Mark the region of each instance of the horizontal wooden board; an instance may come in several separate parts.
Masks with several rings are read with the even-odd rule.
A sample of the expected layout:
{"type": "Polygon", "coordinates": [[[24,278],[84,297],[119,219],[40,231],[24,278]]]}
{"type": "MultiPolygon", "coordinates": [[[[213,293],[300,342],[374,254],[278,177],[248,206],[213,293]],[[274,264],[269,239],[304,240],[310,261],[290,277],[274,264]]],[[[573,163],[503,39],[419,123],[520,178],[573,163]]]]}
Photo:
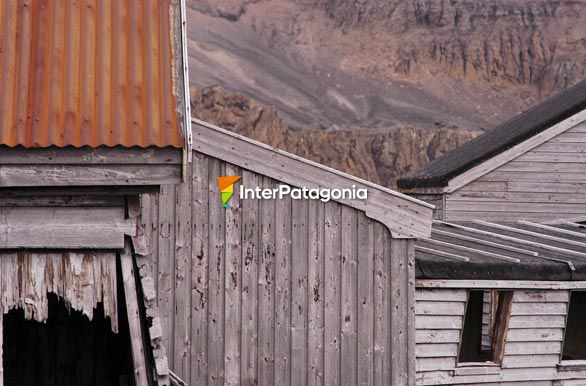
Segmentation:
{"type": "Polygon", "coordinates": [[[429,290],[417,290],[415,294],[415,301],[424,301],[451,302],[458,301],[465,302],[467,297],[467,291],[465,290],[434,289],[429,290]]]}
{"type": "Polygon", "coordinates": [[[514,302],[512,306],[511,315],[565,315],[567,311],[567,303],[560,302],[558,303],[518,303],[514,302]]]}
{"type": "Polygon", "coordinates": [[[462,328],[462,323],[463,317],[455,315],[416,315],[415,321],[416,325],[416,329],[458,329],[462,328]]]}
{"type": "Polygon", "coordinates": [[[537,341],[535,342],[507,342],[505,349],[505,355],[524,355],[547,354],[555,354],[557,355],[561,353],[562,342],[556,341],[537,341]]]}
{"type": "Polygon", "coordinates": [[[416,359],[416,371],[420,372],[423,371],[449,370],[454,370],[456,362],[456,358],[452,357],[426,358],[421,357],[416,359]]]}
{"type": "Polygon", "coordinates": [[[68,207],[5,207],[0,209],[0,217],[2,221],[0,225],[0,248],[8,249],[17,248],[45,248],[68,249],[120,249],[124,247],[124,234],[134,236],[136,233],[136,221],[132,219],[124,220],[124,207],[96,207],[92,208],[68,207]]]}
{"type": "Polygon", "coordinates": [[[538,153],[541,152],[570,153],[586,153],[586,142],[559,142],[553,141],[551,142],[547,142],[532,150],[532,152],[538,153]]]}
{"type": "Polygon", "coordinates": [[[123,208],[125,205],[125,199],[123,196],[97,195],[61,196],[39,196],[37,191],[37,196],[19,197],[0,197],[0,207],[47,207],[51,206],[66,207],[79,207],[83,206],[94,207],[119,207],[123,208]]]}
{"type": "Polygon", "coordinates": [[[417,301],[415,305],[415,311],[416,315],[462,315],[464,314],[465,306],[465,302],[444,302],[422,301],[417,301]]]}
{"type": "Polygon", "coordinates": [[[498,171],[519,172],[526,172],[530,173],[535,172],[545,172],[576,173],[584,173],[584,169],[585,163],[575,162],[576,163],[562,162],[546,162],[524,161],[516,160],[502,166],[497,169],[498,171]]]}
{"type": "MultiPolygon", "coordinates": [[[[551,212],[546,212],[542,213],[536,212],[532,212],[528,213],[524,212],[500,211],[496,212],[480,211],[448,211],[445,215],[445,221],[465,221],[481,219],[488,221],[514,221],[518,220],[541,221],[550,221],[553,219],[558,218],[551,212]]],[[[568,216],[578,215],[581,211],[576,213],[568,214],[568,216]]]]}
{"type": "MultiPolygon", "coordinates": [[[[475,203],[478,202],[485,202],[498,203],[502,202],[521,203],[553,203],[576,204],[584,204],[586,201],[586,192],[576,193],[563,193],[541,192],[537,193],[517,192],[510,192],[500,191],[496,192],[486,191],[456,191],[447,198],[447,202],[462,201],[475,203]]],[[[552,186],[552,189],[556,187],[552,186]]]]}
{"type": "Polygon", "coordinates": [[[458,343],[460,336],[460,331],[456,330],[416,330],[415,335],[415,339],[416,343],[458,343]]]}
{"type": "Polygon", "coordinates": [[[497,181],[501,182],[518,181],[525,181],[532,182],[536,181],[553,182],[584,182],[584,173],[572,173],[550,172],[539,172],[527,173],[503,171],[494,171],[482,177],[482,181],[497,181]]]}
{"type": "Polygon", "coordinates": [[[179,183],[181,179],[181,165],[98,165],[92,166],[66,165],[0,165],[0,187],[41,186],[69,186],[73,185],[82,186],[115,185],[142,185],[175,184],[179,183]]]}
{"type": "Polygon", "coordinates": [[[510,317],[509,324],[509,328],[539,328],[543,327],[554,328],[561,328],[565,327],[565,315],[516,315],[510,317]]]}
{"type": "Polygon", "coordinates": [[[513,300],[520,303],[524,302],[528,302],[532,303],[534,302],[541,303],[545,302],[549,303],[552,302],[556,303],[569,301],[569,291],[563,290],[545,290],[541,291],[515,291],[513,300]]]}
{"type": "Polygon", "coordinates": [[[524,368],[547,367],[555,367],[560,359],[560,355],[550,354],[533,354],[531,355],[523,355],[507,356],[507,355],[503,358],[502,367],[505,368],[524,368]]]}
{"type": "Polygon", "coordinates": [[[524,342],[547,341],[561,341],[563,338],[563,329],[557,328],[530,328],[524,329],[509,329],[507,337],[507,342],[524,342]]]}
{"type": "Polygon", "coordinates": [[[458,357],[458,343],[449,343],[447,344],[417,344],[415,349],[416,357],[426,358],[431,357],[458,357]]]}
{"type": "Polygon", "coordinates": [[[498,202],[488,201],[448,201],[446,207],[448,211],[465,212],[511,212],[534,213],[543,213],[547,214],[551,217],[551,213],[562,214],[586,213],[586,202],[573,204],[552,202],[554,203],[543,202],[538,204],[529,202],[510,202],[502,201],[498,202]]]}
{"type": "Polygon", "coordinates": [[[45,165],[52,164],[64,165],[121,164],[129,164],[142,165],[151,164],[180,165],[182,162],[182,149],[176,148],[129,148],[117,147],[111,148],[107,147],[91,148],[87,147],[81,148],[68,147],[62,148],[52,147],[54,148],[41,148],[29,149],[21,148],[2,148],[0,152],[0,164],[6,165],[11,164],[26,164],[30,165],[37,164],[45,165]]]}

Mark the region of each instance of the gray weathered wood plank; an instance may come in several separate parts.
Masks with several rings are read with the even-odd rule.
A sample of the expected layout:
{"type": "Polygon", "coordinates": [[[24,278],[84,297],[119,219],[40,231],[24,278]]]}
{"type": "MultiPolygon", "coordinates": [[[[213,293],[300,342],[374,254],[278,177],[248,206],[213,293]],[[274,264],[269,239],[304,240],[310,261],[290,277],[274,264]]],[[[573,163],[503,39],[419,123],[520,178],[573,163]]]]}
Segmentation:
{"type": "Polygon", "coordinates": [[[144,334],[142,328],[135,277],[133,258],[130,249],[130,245],[127,245],[126,250],[120,256],[122,277],[126,303],[126,309],[130,333],[132,357],[133,360],[135,381],[137,386],[148,386],[146,358],[144,348],[144,334]]]}
{"type": "Polygon", "coordinates": [[[208,225],[209,197],[211,188],[208,173],[208,158],[199,154],[195,153],[193,159],[193,173],[191,181],[192,187],[192,219],[193,225],[192,234],[192,256],[191,260],[192,268],[191,284],[192,288],[191,297],[191,353],[190,357],[191,365],[191,377],[190,384],[205,385],[207,381],[208,352],[207,345],[208,270],[209,250],[208,225]]]}
{"type": "Polygon", "coordinates": [[[308,350],[307,354],[308,358],[308,376],[307,385],[322,385],[324,381],[324,358],[323,354],[324,344],[324,259],[324,251],[323,247],[324,243],[324,203],[316,200],[312,200],[308,202],[309,207],[307,232],[308,244],[307,262],[308,276],[308,299],[307,297],[308,309],[307,325],[308,333],[308,350]]]}
{"type": "Polygon", "coordinates": [[[357,225],[358,261],[358,351],[357,355],[358,365],[358,383],[362,385],[372,385],[374,382],[374,368],[373,363],[374,355],[373,351],[374,343],[374,288],[373,284],[374,280],[373,243],[374,242],[373,221],[369,219],[363,214],[359,212],[357,225]]]}
{"type": "Polygon", "coordinates": [[[0,165],[0,187],[47,186],[51,187],[58,186],[88,186],[111,185],[145,185],[168,184],[178,184],[181,179],[181,165],[152,165],[148,166],[138,165],[114,165],[86,166],[71,165],[67,166],[49,165],[0,165]]]}
{"type": "MultiPolygon", "coordinates": [[[[190,379],[191,363],[191,303],[191,281],[192,275],[191,271],[192,241],[191,233],[192,229],[192,183],[184,183],[176,186],[175,215],[175,221],[173,225],[175,229],[174,252],[175,267],[174,278],[174,305],[173,309],[174,315],[173,338],[174,339],[172,357],[174,372],[182,379],[190,379]]],[[[187,165],[187,175],[192,175],[191,165],[187,165]]]]}
{"type": "MultiPolygon", "coordinates": [[[[275,325],[275,262],[274,258],[275,254],[275,210],[276,204],[275,200],[261,200],[259,204],[259,223],[260,227],[259,260],[258,303],[258,378],[261,385],[268,385],[272,383],[274,379],[275,349],[275,337],[274,333],[275,325]]],[[[270,178],[263,177],[262,186],[265,188],[272,188],[274,184],[270,178]]]]}
{"type": "MultiPolygon", "coordinates": [[[[241,311],[242,315],[241,354],[241,381],[243,385],[251,385],[258,381],[258,323],[257,302],[258,297],[259,237],[259,223],[258,218],[259,200],[242,200],[242,253],[241,257],[242,273],[242,299],[241,311]]],[[[247,186],[260,186],[261,178],[258,174],[243,170],[241,183],[247,186]]]]}
{"type": "Polygon", "coordinates": [[[307,234],[308,202],[305,200],[294,200],[292,203],[292,262],[291,285],[291,369],[291,384],[307,384],[307,299],[308,295],[307,278],[307,261],[308,243],[307,234]]]}
{"type": "Polygon", "coordinates": [[[208,350],[208,385],[223,385],[225,381],[224,366],[224,309],[225,293],[224,289],[225,277],[225,210],[222,206],[216,177],[225,175],[225,166],[220,160],[210,159],[208,180],[209,186],[209,217],[208,254],[209,258],[208,271],[208,311],[207,330],[208,338],[207,344],[208,350]],[[210,346],[214,349],[209,350],[210,346]]]}
{"type": "Polygon", "coordinates": [[[291,354],[291,291],[291,282],[290,278],[292,266],[291,254],[292,252],[291,234],[292,230],[292,201],[290,197],[286,197],[276,202],[275,227],[275,371],[274,384],[286,386],[291,384],[290,360],[291,354]]]}
{"type": "Polygon", "coordinates": [[[341,324],[340,320],[341,316],[341,269],[341,204],[330,202],[325,204],[325,214],[324,243],[325,285],[324,292],[325,298],[324,309],[324,378],[331,385],[341,385],[340,375],[341,375],[340,337],[341,324]]]}
{"type": "MultiPolygon", "coordinates": [[[[225,209],[225,231],[226,235],[225,258],[225,301],[224,316],[225,320],[224,345],[224,349],[225,385],[240,385],[240,361],[241,355],[240,351],[241,317],[241,284],[242,280],[241,273],[241,223],[242,219],[241,214],[241,200],[234,196],[229,202],[229,207],[225,209]]],[[[241,176],[241,169],[227,163],[226,168],[226,175],[233,176],[241,176]]],[[[234,189],[237,190],[240,182],[234,183],[234,189]]]]}
{"type": "Polygon", "coordinates": [[[341,313],[342,318],[341,325],[341,376],[342,384],[347,385],[354,385],[358,384],[357,353],[358,306],[357,301],[358,277],[357,273],[358,255],[357,230],[357,213],[347,206],[342,206],[342,244],[341,291],[342,300],[341,313]]]}

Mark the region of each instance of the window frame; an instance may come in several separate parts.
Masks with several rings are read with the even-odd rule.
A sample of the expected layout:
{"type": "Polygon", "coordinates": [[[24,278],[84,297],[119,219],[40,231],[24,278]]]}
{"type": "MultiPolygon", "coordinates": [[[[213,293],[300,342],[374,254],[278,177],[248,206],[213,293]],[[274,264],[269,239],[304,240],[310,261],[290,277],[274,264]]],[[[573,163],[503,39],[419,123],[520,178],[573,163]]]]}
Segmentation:
{"type": "Polygon", "coordinates": [[[580,289],[573,289],[569,290],[569,294],[568,299],[564,321],[563,333],[563,337],[561,343],[561,348],[559,356],[559,362],[557,366],[558,371],[586,371],[586,355],[584,359],[563,359],[564,354],[564,350],[566,342],[566,335],[568,327],[568,323],[571,307],[571,301],[573,293],[580,292],[586,294],[586,289],[580,289]]]}
{"type": "Polygon", "coordinates": [[[499,371],[502,366],[509,327],[512,306],[515,291],[507,289],[498,289],[490,288],[486,289],[468,288],[461,329],[460,330],[460,336],[458,344],[458,351],[456,359],[456,370],[464,368],[473,368],[478,369],[480,375],[487,372],[491,373],[495,373],[499,371]],[[472,291],[485,293],[490,290],[492,304],[495,293],[499,294],[499,299],[494,307],[496,313],[495,320],[494,332],[491,338],[491,360],[487,361],[480,361],[466,362],[460,361],[460,357],[463,341],[466,319],[470,297],[472,291]],[[502,307],[498,307],[501,303],[502,296],[502,307]]]}

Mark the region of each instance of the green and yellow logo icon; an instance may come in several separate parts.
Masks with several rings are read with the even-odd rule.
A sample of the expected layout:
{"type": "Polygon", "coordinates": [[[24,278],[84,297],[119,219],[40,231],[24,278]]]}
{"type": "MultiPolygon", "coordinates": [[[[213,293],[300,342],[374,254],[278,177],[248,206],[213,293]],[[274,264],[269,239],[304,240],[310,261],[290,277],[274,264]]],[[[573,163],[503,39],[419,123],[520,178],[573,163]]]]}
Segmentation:
{"type": "Polygon", "coordinates": [[[234,183],[242,178],[239,176],[218,176],[218,184],[221,195],[222,204],[224,208],[228,208],[228,201],[232,196],[234,192],[234,183]]]}

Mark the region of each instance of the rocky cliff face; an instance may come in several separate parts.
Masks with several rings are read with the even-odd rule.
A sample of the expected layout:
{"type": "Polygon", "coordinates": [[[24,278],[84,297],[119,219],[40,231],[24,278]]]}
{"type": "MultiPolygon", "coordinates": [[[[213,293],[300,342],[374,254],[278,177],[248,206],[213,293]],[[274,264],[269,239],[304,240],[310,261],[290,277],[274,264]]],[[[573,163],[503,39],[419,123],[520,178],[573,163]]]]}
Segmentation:
{"type": "Polygon", "coordinates": [[[409,0],[405,1],[369,0],[358,1],[344,0],[315,0],[315,5],[322,8],[342,28],[365,28],[372,31],[379,29],[396,37],[394,70],[408,78],[415,76],[420,71],[433,66],[435,72],[500,86],[523,85],[535,85],[539,93],[548,95],[584,78],[586,57],[585,6],[584,1],[516,0],[494,0],[488,1],[466,0],[459,1],[445,0],[409,0]]]}
{"type": "Polygon", "coordinates": [[[385,186],[393,187],[397,178],[417,169],[424,164],[474,137],[479,132],[462,131],[440,127],[434,131],[411,128],[392,129],[382,133],[361,133],[356,131],[315,129],[307,130],[295,130],[288,127],[272,107],[264,107],[241,93],[229,93],[217,86],[191,90],[192,106],[192,114],[198,118],[270,145],[385,186]]]}

